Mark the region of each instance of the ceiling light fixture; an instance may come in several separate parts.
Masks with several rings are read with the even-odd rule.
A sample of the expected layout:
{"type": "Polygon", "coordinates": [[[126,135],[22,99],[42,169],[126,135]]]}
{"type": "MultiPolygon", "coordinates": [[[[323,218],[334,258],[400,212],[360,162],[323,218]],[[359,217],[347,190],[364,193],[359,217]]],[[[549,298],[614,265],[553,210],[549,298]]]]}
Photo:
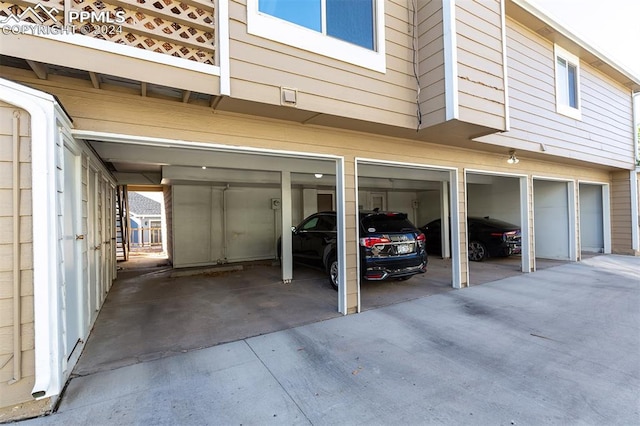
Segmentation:
{"type": "Polygon", "coordinates": [[[315,178],[319,179],[323,177],[323,174],[321,173],[316,173],[314,174],[315,178]]]}
{"type": "Polygon", "coordinates": [[[515,154],[515,150],[510,150],[509,155],[509,157],[507,161],[510,164],[515,164],[519,163],[519,159],[517,158],[515,154]]]}
{"type": "Polygon", "coordinates": [[[208,168],[205,166],[200,167],[204,170],[205,170],[208,168]]]}

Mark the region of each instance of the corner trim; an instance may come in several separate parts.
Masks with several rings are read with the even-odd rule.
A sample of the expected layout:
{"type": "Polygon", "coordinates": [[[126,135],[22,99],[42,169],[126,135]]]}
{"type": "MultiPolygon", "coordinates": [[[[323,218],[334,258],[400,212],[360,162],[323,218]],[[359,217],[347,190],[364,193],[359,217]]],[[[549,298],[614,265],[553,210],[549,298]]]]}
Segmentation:
{"type": "Polygon", "coordinates": [[[458,79],[457,41],[456,31],[455,12],[455,0],[443,0],[443,33],[444,55],[445,83],[445,89],[446,121],[459,119],[458,79]]]}

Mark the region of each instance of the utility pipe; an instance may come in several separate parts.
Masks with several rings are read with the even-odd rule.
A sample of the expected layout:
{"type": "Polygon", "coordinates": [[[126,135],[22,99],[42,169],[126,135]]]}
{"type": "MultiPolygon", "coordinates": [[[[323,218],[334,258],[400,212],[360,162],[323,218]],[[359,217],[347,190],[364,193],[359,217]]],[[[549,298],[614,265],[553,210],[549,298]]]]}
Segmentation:
{"type": "Polygon", "coordinates": [[[16,110],[13,114],[13,164],[13,183],[12,187],[13,199],[13,377],[8,384],[13,384],[21,379],[22,349],[21,326],[21,276],[20,269],[21,257],[20,236],[21,232],[20,225],[20,139],[20,112],[16,110]]]}

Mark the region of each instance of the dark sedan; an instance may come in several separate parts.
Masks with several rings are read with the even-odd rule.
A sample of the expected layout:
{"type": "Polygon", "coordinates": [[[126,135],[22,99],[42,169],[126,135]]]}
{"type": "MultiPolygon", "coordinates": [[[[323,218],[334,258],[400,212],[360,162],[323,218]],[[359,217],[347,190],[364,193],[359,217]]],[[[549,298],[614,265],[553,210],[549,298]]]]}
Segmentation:
{"type": "MultiPolygon", "coordinates": [[[[407,218],[406,213],[392,212],[362,211],[359,214],[360,224],[359,228],[360,264],[361,277],[366,280],[407,279],[416,274],[426,272],[427,258],[424,242],[425,237],[407,218]]],[[[336,236],[336,212],[331,211],[316,213],[306,218],[296,227],[292,228],[292,250],[294,261],[323,269],[328,273],[331,285],[336,289],[338,288],[338,270],[336,236]]]]}
{"type": "MultiPolygon", "coordinates": [[[[521,231],[519,226],[499,220],[486,217],[467,217],[469,235],[468,256],[469,260],[474,261],[481,261],[489,257],[502,257],[521,253],[521,231]]],[[[426,245],[428,253],[441,253],[441,222],[439,218],[419,228],[426,235],[426,245]]]]}

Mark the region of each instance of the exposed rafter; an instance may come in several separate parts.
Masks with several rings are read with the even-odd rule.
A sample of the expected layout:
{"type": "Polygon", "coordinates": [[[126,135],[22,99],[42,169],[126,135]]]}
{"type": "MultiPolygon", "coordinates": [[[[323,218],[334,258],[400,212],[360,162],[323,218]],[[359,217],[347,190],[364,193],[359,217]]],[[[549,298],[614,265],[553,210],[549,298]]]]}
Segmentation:
{"type": "Polygon", "coordinates": [[[142,97],[146,97],[147,95],[147,83],[145,82],[141,82],[141,95],[142,97]]]}
{"type": "Polygon", "coordinates": [[[94,72],[89,72],[89,73],[93,87],[97,89],[100,89],[100,80],[98,74],[94,72]]]}
{"type": "Polygon", "coordinates": [[[183,90],[182,102],[184,103],[188,103],[191,95],[191,91],[187,90],[185,90],[184,92],[183,90]]]}
{"type": "Polygon", "coordinates": [[[35,73],[39,79],[46,80],[48,76],[48,73],[46,65],[39,62],[29,60],[25,60],[31,68],[35,73]]]}
{"type": "Polygon", "coordinates": [[[222,96],[218,96],[212,95],[210,99],[210,107],[214,110],[216,110],[223,97],[222,96]]]}

